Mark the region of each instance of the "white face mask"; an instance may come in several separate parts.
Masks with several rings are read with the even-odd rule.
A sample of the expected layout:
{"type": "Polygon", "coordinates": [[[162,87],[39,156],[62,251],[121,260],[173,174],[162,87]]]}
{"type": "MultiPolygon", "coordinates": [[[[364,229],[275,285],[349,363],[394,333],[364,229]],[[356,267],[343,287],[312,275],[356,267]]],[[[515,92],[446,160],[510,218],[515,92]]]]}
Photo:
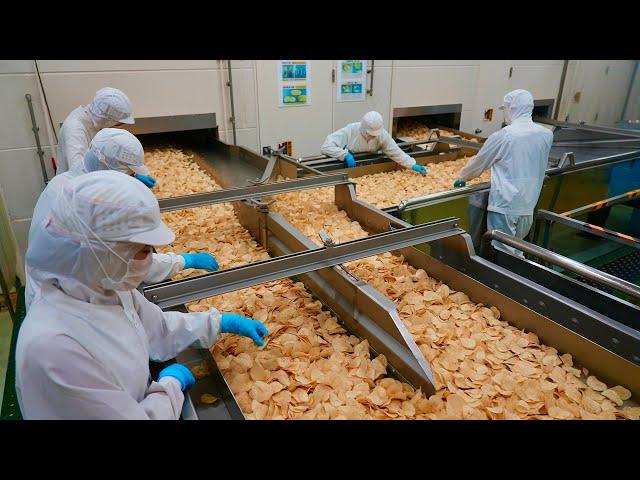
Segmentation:
{"type": "Polygon", "coordinates": [[[127,262],[127,271],[120,280],[115,281],[108,277],[102,280],[102,287],[108,290],[127,291],[135,289],[141,284],[146,277],[152,265],[152,254],[151,252],[142,260],[131,259],[127,262]]]}

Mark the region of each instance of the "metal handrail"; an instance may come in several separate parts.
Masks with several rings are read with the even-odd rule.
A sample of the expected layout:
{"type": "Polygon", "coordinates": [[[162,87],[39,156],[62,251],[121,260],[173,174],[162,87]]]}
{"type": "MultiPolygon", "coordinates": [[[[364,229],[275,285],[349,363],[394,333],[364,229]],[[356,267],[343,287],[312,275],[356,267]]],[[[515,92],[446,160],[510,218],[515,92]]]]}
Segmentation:
{"type": "Polygon", "coordinates": [[[495,240],[539,258],[549,263],[560,267],[570,271],[590,280],[624,293],[636,299],[640,299],[640,287],[632,283],[560,255],[556,253],[512,236],[497,230],[490,230],[483,235],[486,240],[495,240]]]}

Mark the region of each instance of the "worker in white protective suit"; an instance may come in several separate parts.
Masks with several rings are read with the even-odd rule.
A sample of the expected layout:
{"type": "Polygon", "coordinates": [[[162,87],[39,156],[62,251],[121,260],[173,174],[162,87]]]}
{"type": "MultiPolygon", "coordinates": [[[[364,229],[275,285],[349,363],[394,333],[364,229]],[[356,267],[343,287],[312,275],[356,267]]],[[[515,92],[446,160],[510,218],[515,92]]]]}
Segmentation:
{"type": "MultiPolygon", "coordinates": [[[[464,187],[466,182],[481,175],[486,169],[491,168],[491,186],[487,208],[488,212],[487,223],[488,230],[498,230],[521,239],[527,235],[533,222],[533,213],[541,191],[553,138],[552,131],[532,122],[533,98],[529,91],[518,89],[504,95],[503,109],[507,126],[489,136],[476,156],[472,157],[460,171],[454,187],[464,187]]],[[[497,249],[523,256],[522,252],[494,240],[491,244],[497,249]]]]}
{"type": "Polygon", "coordinates": [[[16,346],[16,390],[20,408],[25,419],[179,419],[186,390],[195,384],[195,379],[187,367],[175,363],[161,371],[156,382],[150,379],[149,360],[164,361],[171,359],[188,347],[209,348],[223,332],[250,337],[239,341],[262,345],[267,330],[261,322],[231,313],[220,313],[214,308],[198,313],[165,312],[145,299],[136,288],[145,277],[151,264],[151,245],[166,245],[175,239],[174,233],[161,221],[158,203],[151,191],[132,177],[113,171],[96,171],[72,179],[64,185],[43,222],[36,227],[26,255],[33,275],[42,288],[21,326],[16,346]]]}
{"type": "Polygon", "coordinates": [[[421,174],[426,174],[427,170],[424,166],[417,164],[413,158],[401,150],[388,132],[384,129],[382,116],[378,112],[372,111],[365,114],[359,122],[351,123],[327,136],[321,148],[322,154],[344,161],[347,168],[355,167],[356,165],[353,153],[382,151],[387,157],[406,168],[409,168],[421,174]]]}
{"type": "Polygon", "coordinates": [[[76,163],[81,163],[92,139],[100,129],[114,126],[120,124],[135,124],[130,99],[120,90],[108,86],[97,91],[93,100],[90,104],[77,107],[65,118],[59,133],[58,151],[56,160],[57,166],[56,174],[60,174],[70,170],[76,163]]]}
{"type": "MultiPolygon", "coordinates": [[[[29,234],[29,246],[34,231],[43,221],[50,210],[52,204],[64,185],[74,178],[92,171],[105,170],[115,170],[134,177],[139,180],[142,175],[148,177],[149,173],[144,164],[144,150],[139,140],[131,133],[125,130],[114,128],[106,128],[99,131],[93,139],[82,163],[76,164],[71,170],[52,179],[40,196],[34,209],[29,234]]],[[[166,280],[186,268],[197,268],[216,272],[219,266],[214,256],[207,252],[178,254],[172,253],[152,253],[152,263],[144,282],[149,284],[156,283],[166,280]]],[[[25,303],[28,310],[38,290],[38,286],[30,274],[29,264],[25,261],[26,278],[25,303]]]]}

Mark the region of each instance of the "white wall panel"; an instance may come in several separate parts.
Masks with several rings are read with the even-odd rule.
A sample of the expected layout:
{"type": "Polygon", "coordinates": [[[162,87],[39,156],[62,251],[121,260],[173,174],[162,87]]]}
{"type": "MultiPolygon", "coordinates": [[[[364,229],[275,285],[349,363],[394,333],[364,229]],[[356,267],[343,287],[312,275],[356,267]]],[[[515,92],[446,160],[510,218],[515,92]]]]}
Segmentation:
{"type": "MultiPolygon", "coordinates": [[[[238,69],[232,68],[233,91],[236,122],[236,128],[244,129],[249,128],[257,128],[257,104],[255,96],[256,87],[255,82],[255,74],[253,69],[249,68],[238,69]]],[[[228,91],[226,91],[227,96],[226,100],[230,110],[230,101],[228,95],[228,91]]],[[[227,79],[227,71],[224,78],[227,79]]]]}
{"type": "Polygon", "coordinates": [[[36,76],[32,74],[6,74],[0,76],[0,149],[9,149],[36,146],[34,135],[31,129],[32,125],[25,94],[31,93],[34,112],[39,131],[41,145],[48,145],[48,141],[44,115],[42,114],[41,101],[36,76]]]}
{"type": "Polygon", "coordinates": [[[478,66],[459,67],[404,67],[394,68],[393,75],[391,104],[392,108],[463,103],[463,110],[472,107],[473,103],[478,72],[478,66]]]}
{"type": "Polygon", "coordinates": [[[630,93],[626,112],[624,118],[626,120],[635,120],[640,119],[640,68],[639,68],[633,81],[633,86],[630,93]]]}
{"type": "Polygon", "coordinates": [[[556,99],[560,83],[563,68],[562,64],[548,65],[550,64],[527,65],[512,63],[513,71],[512,76],[509,80],[509,90],[520,89],[524,89],[530,91],[535,99],[556,99]]]}
{"type": "MultiPolygon", "coordinates": [[[[205,69],[219,69],[221,64],[218,60],[38,60],[38,67],[41,73],[80,72],[128,71],[159,70],[182,70],[205,69]]],[[[226,62],[223,66],[226,68],[226,62]]]]}
{"type": "Polygon", "coordinates": [[[35,70],[33,60],[0,60],[0,74],[11,73],[9,74],[22,73],[33,73],[35,70]]]}
{"type": "Polygon", "coordinates": [[[470,112],[463,112],[461,120],[461,129],[470,133],[474,133],[476,129],[480,129],[479,135],[487,137],[492,133],[500,129],[503,119],[503,114],[497,109],[502,105],[503,97],[509,91],[508,82],[508,77],[510,65],[510,61],[498,60],[484,61],[479,63],[477,82],[474,95],[473,110],[470,112]],[[489,109],[493,109],[493,115],[491,121],[484,120],[484,112],[489,109]]]}
{"type": "Polygon", "coordinates": [[[328,60],[310,61],[311,81],[311,104],[306,106],[279,107],[277,61],[273,60],[257,61],[259,120],[261,146],[270,146],[275,147],[282,141],[289,140],[293,142],[294,156],[306,156],[318,154],[322,143],[325,137],[332,129],[333,85],[331,81],[331,70],[334,62],[328,60]]]}
{"type": "MultiPolygon", "coordinates": [[[[0,150],[0,181],[7,200],[7,208],[10,216],[13,220],[31,217],[34,206],[44,186],[38,155],[35,148],[7,150],[0,150]]],[[[51,149],[45,148],[45,158],[51,158],[51,149]]]]}
{"type": "Polygon", "coordinates": [[[56,129],[70,111],[80,105],[89,103],[98,89],[107,86],[118,88],[125,92],[133,104],[133,109],[135,117],[151,117],[198,113],[221,112],[221,101],[220,72],[216,70],[178,70],[158,72],[158,71],[82,73],[43,74],[43,82],[56,129]]]}
{"type": "MultiPolygon", "coordinates": [[[[392,71],[391,67],[386,67],[378,66],[377,59],[374,68],[374,75],[373,96],[367,95],[365,101],[351,102],[336,102],[336,95],[337,83],[333,84],[334,107],[333,124],[334,131],[350,123],[359,121],[366,112],[373,110],[378,111],[383,117],[387,129],[390,129],[392,122],[392,118],[389,101],[391,92],[391,81],[392,71]]],[[[367,88],[369,87],[370,77],[367,78],[367,88]]]]}
{"type": "Polygon", "coordinates": [[[395,68],[396,67],[402,68],[403,67],[422,67],[445,66],[475,66],[479,65],[482,61],[474,60],[395,60],[393,64],[395,68]]]}

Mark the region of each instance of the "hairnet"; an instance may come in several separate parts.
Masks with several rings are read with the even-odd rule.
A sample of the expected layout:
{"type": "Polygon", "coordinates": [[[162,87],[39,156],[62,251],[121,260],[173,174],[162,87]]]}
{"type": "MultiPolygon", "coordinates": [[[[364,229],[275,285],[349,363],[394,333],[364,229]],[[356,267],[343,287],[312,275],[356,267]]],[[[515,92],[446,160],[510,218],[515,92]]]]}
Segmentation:
{"type": "Polygon", "coordinates": [[[144,150],[139,140],[132,134],[125,130],[114,128],[106,128],[99,131],[92,140],[83,160],[82,171],[85,173],[101,170],[115,170],[127,174],[131,171],[138,174],[145,175],[150,175],[147,169],[144,165],[144,150]]]}
{"type": "Polygon", "coordinates": [[[379,136],[383,128],[383,118],[378,112],[374,111],[370,111],[363,116],[361,120],[361,127],[364,133],[373,136],[379,136]]]}
{"type": "Polygon", "coordinates": [[[128,97],[121,90],[109,87],[105,87],[97,91],[92,103],[88,105],[89,111],[96,117],[112,121],[112,125],[118,122],[129,124],[135,123],[132,111],[131,103],[128,97]]]}
{"type": "Polygon", "coordinates": [[[534,105],[533,97],[531,93],[522,89],[518,89],[508,93],[504,96],[503,103],[507,117],[511,122],[521,117],[531,117],[534,105]]]}
{"type": "Polygon", "coordinates": [[[27,262],[32,270],[34,278],[40,282],[57,283],[67,294],[84,299],[99,299],[94,303],[102,303],[103,297],[109,297],[108,289],[104,288],[106,278],[116,282],[127,273],[128,263],[143,245],[164,245],[172,242],[175,237],[169,228],[161,221],[158,202],[149,189],[136,179],[115,171],[98,171],[72,178],[66,182],[52,203],[50,211],[40,225],[36,225],[27,252],[27,262]]]}

